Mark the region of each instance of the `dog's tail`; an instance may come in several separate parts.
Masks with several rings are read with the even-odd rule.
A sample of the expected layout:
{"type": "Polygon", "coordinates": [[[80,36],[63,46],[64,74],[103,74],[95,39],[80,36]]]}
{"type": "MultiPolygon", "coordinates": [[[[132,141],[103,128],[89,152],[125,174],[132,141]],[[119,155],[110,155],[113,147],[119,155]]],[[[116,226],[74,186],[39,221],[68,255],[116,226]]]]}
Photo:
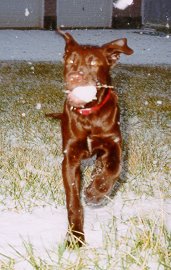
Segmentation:
{"type": "Polygon", "coordinates": [[[63,113],[46,113],[45,115],[46,117],[50,117],[56,119],[62,120],[63,116],[63,113]]]}

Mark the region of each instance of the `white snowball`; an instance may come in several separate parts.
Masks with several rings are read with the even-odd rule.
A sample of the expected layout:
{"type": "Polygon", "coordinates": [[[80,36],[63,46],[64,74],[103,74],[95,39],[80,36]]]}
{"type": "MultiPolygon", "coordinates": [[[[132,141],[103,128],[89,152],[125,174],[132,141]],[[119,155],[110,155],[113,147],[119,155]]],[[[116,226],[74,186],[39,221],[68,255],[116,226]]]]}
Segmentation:
{"type": "Polygon", "coordinates": [[[80,86],[73,89],[72,94],[75,96],[79,99],[86,102],[89,102],[95,99],[97,99],[96,96],[97,90],[95,86],[91,86],[92,85],[88,86],[80,86]]]}

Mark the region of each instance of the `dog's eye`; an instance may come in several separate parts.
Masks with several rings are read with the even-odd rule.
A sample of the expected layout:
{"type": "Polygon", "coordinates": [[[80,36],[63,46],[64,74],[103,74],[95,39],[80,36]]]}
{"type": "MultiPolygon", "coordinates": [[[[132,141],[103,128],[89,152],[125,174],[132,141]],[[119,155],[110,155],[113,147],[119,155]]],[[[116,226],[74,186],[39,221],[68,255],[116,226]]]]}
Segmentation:
{"type": "Polygon", "coordinates": [[[67,63],[72,65],[75,64],[73,65],[78,64],[79,60],[79,56],[76,52],[72,52],[71,56],[70,54],[69,57],[67,59],[67,63]]]}
{"type": "Polygon", "coordinates": [[[93,66],[97,64],[97,61],[93,60],[90,62],[91,67],[92,66],[93,66]]]}
{"type": "Polygon", "coordinates": [[[85,60],[86,64],[89,66],[98,66],[98,61],[97,57],[96,57],[92,55],[88,55],[85,60]]]}

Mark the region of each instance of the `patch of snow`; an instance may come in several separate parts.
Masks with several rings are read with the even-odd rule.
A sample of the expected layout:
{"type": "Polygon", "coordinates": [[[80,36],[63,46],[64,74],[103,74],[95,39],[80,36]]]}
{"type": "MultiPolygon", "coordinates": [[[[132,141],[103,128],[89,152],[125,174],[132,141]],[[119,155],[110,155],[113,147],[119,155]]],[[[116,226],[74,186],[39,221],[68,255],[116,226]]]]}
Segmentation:
{"type": "MultiPolygon", "coordinates": [[[[56,248],[58,244],[62,243],[64,241],[68,225],[66,207],[60,207],[56,208],[47,206],[40,208],[35,208],[32,213],[5,211],[1,213],[0,240],[0,253],[14,258],[18,261],[16,269],[32,269],[25,261],[21,262],[21,258],[18,259],[15,249],[22,254],[26,252],[23,243],[30,242],[34,248],[35,254],[48,260],[47,250],[52,250],[56,248]]],[[[156,216],[165,222],[167,229],[171,231],[171,224],[170,220],[171,212],[171,200],[156,199],[143,197],[142,199],[137,198],[135,194],[131,193],[124,195],[125,197],[118,193],[118,195],[107,206],[100,208],[91,208],[85,205],[84,207],[85,213],[85,225],[84,227],[87,245],[91,248],[102,248],[104,245],[104,232],[110,232],[109,224],[113,218],[116,220],[117,231],[119,236],[124,236],[128,234],[130,225],[129,220],[133,217],[147,217],[156,220],[156,216]]]]}
{"type": "Polygon", "coordinates": [[[61,207],[57,209],[48,207],[44,208],[40,208],[36,209],[31,213],[22,213],[8,212],[6,211],[1,213],[2,218],[1,222],[0,235],[0,253],[4,254],[8,254],[9,256],[13,255],[13,251],[10,247],[10,245],[21,251],[23,248],[23,241],[29,241],[39,250],[40,254],[47,248],[53,247],[56,243],[64,240],[67,229],[67,219],[66,210],[61,207]]]}

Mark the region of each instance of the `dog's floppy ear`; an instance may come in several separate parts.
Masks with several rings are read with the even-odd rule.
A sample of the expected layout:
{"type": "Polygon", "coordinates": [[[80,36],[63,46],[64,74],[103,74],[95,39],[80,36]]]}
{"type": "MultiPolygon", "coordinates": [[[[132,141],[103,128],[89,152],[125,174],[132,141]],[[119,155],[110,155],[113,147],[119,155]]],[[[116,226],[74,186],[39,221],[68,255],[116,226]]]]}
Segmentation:
{"type": "Polygon", "coordinates": [[[111,65],[115,64],[117,60],[118,60],[121,53],[123,53],[127,55],[131,55],[133,52],[133,51],[130,47],[129,48],[127,44],[127,40],[126,38],[122,38],[122,39],[115,40],[109,43],[104,44],[102,47],[102,48],[107,59],[109,65],[111,65]]]}
{"type": "Polygon", "coordinates": [[[59,27],[56,31],[56,32],[62,36],[65,40],[66,44],[68,45],[72,44],[70,45],[74,45],[78,44],[74,39],[71,34],[67,33],[69,32],[63,32],[62,29],[61,31],[59,27]]]}

